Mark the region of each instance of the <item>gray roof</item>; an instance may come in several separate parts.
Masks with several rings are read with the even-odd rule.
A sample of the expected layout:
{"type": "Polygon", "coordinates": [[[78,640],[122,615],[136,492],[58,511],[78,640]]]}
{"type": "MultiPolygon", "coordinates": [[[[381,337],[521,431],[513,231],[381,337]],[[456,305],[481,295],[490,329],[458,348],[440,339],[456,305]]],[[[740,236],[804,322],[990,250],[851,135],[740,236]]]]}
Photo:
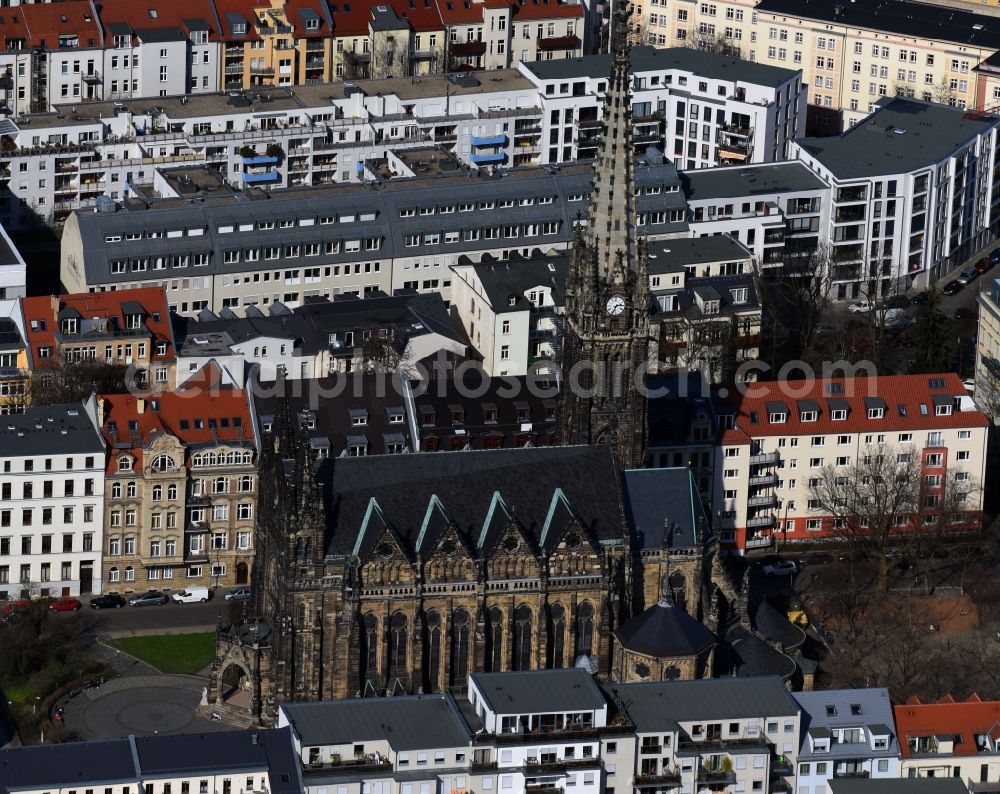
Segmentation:
{"type": "Polygon", "coordinates": [[[169,736],[150,736],[134,739],[136,756],[143,775],[153,777],[160,775],[187,773],[193,776],[213,772],[268,771],[271,794],[291,794],[302,791],[299,761],[293,750],[289,729],[283,728],[250,732],[233,731],[204,734],[184,734],[169,736]]]}
{"type": "Polygon", "coordinates": [[[689,615],[681,608],[671,603],[660,601],[625,623],[616,630],[615,634],[622,646],[632,651],[658,658],[673,659],[680,657],[694,656],[708,650],[715,645],[715,639],[711,632],[699,621],[689,615]]]}
{"type": "Polygon", "coordinates": [[[751,197],[772,194],[821,190],[826,187],[825,183],[802,163],[787,162],[745,165],[741,166],[709,168],[683,172],[681,178],[684,191],[689,201],[723,198],[751,197]]]}
{"type": "Polygon", "coordinates": [[[12,414],[0,417],[0,447],[15,455],[28,455],[102,453],[104,449],[103,441],[81,404],[63,404],[31,408],[24,414],[12,414]]]}
{"type": "Polygon", "coordinates": [[[138,776],[130,740],[117,740],[30,746],[0,750],[0,794],[17,789],[71,788],[77,785],[98,782],[105,784],[133,784],[138,776]]]}
{"type": "MultiPolygon", "coordinates": [[[[665,48],[655,48],[651,46],[638,46],[631,49],[631,64],[633,73],[654,71],[661,72],[671,70],[692,72],[703,78],[729,80],[740,83],[777,87],[799,75],[798,71],[742,60],[728,56],[685,47],[665,48]]],[[[610,74],[610,55],[602,54],[568,59],[524,62],[523,66],[541,80],[569,80],[575,78],[601,79],[610,74]]]]}
{"type": "MultiPolygon", "coordinates": [[[[811,734],[833,728],[850,728],[865,727],[872,732],[890,736],[889,746],[883,750],[872,750],[866,746],[865,753],[875,756],[895,757],[900,751],[894,732],[886,727],[894,724],[892,705],[888,690],[884,688],[866,688],[797,692],[792,695],[802,708],[802,727],[811,734]],[[828,713],[831,708],[836,713],[828,713]]],[[[830,750],[820,754],[825,757],[852,757],[858,755],[858,744],[831,743],[830,750]]],[[[810,756],[809,742],[804,739],[800,752],[800,757],[810,756]]]]}
{"type": "Polygon", "coordinates": [[[702,540],[699,529],[706,532],[708,525],[692,474],[686,466],[677,468],[637,469],[624,471],[626,513],[635,534],[638,547],[642,549],[659,549],[665,546],[676,549],[696,547],[702,540]],[[669,520],[671,528],[669,537],[664,544],[665,523],[669,520]]]}
{"type": "Polygon", "coordinates": [[[988,114],[972,113],[946,105],[896,97],[885,101],[876,112],[838,136],[823,138],[804,138],[796,140],[805,153],[814,157],[838,179],[864,178],[875,175],[905,173],[936,164],[967,144],[978,135],[996,126],[999,119],[988,114]]]}
{"type": "Polygon", "coordinates": [[[735,624],[721,637],[715,653],[716,674],[738,676],[746,680],[753,680],[765,676],[776,676],[787,681],[796,673],[798,662],[789,655],[775,647],[757,633],[739,624],[735,624]]]}
{"type": "Polygon", "coordinates": [[[526,258],[514,254],[508,260],[495,260],[490,256],[484,256],[479,263],[473,263],[464,256],[459,259],[459,265],[472,264],[494,312],[501,313],[527,310],[532,306],[525,294],[535,288],[542,286],[552,289],[554,304],[560,307],[563,303],[566,275],[571,255],[564,253],[554,256],[547,256],[538,251],[526,258]],[[515,297],[514,306],[510,305],[510,297],[515,297]]]}
{"type": "Polygon", "coordinates": [[[497,714],[533,714],[578,711],[591,711],[605,708],[606,701],[600,689],[586,670],[575,667],[571,668],[497,673],[474,673],[472,678],[484,698],[486,706],[497,714]]]}
{"type": "Polygon", "coordinates": [[[917,39],[955,42],[990,49],[1000,49],[1000,19],[948,6],[946,11],[930,3],[916,3],[903,0],[881,0],[875,2],[856,2],[846,3],[841,0],[764,0],[757,5],[757,11],[817,20],[851,28],[866,28],[890,32],[917,39]]]}
{"type": "Polygon", "coordinates": [[[798,713],[799,707],[779,677],[762,677],[618,684],[607,684],[606,689],[612,693],[640,733],[663,730],[667,726],[686,721],[793,716],[798,713]]]}
{"type": "Polygon", "coordinates": [[[318,475],[331,499],[330,515],[334,517],[328,540],[328,555],[354,555],[366,560],[389,526],[405,554],[414,556],[417,548],[433,548],[448,524],[437,522],[421,531],[432,497],[436,499],[474,559],[490,555],[511,522],[514,510],[523,535],[542,553],[548,553],[561,539],[574,519],[579,521],[585,534],[584,543],[621,543],[624,528],[620,511],[620,475],[609,445],[592,446],[536,447],[474,451],[444,452],[420,457],[419,467],[409,455],[380,455],[340,458],[323,462],[318,475]],[[568,510],[554,510],[556,505],[568,505],[568,510]],[[601,489],[593,489],[594,482],[604,483],[601,489]]]}
{"type": "MultiPolygon", "coordinates": [[[[414,249],[405,245],[407,235],[511,225],[558,223],[558,233],[522,239],[524,246],[569,243],[577,213],[587,211],[587,201],[568,199],[589,193],[594,169],[590,165],[580,164],[553,169],[516,169],[502,179],[464,174],[421,177],[388,182],[375,188],[354,184],[220,194],[192,204],[172,199],[150,201],[150,208],[136,200],[114,213],[77,212],[88,285],[162,279],[166,277],[191,276],[356,262],[359,256],[340,245],[340,253],[307,258],[303,254],[307,243],[323,243],[366,238],[380,238],[381,249],[365,258],[377,260],[411,256],[414,249]],[[165,270],[132,271],[130,260],[149,257],[154,249],[148,239],[106,243],[106,237],[160,231],[154,250],[168,258],[208,253],[208,266],[176,268],[171,261],[165,270]],[[401,210],[459,204],[488,199],[498,203],[494,209],[401,218],[401,210]],[[271,246],[280,247],[281,259],[225,264],[223,251],[258,249],[271,246]],[[219,234],[219,226],[275,221],[275,229],[219,234]],[[552,198],[552,203],[502,208],[500,201],[520,198],[552,198]],[[280,220],[316,218],[313,226],[280,229],[280,220]],[[167,230],[202,229],[201,236],[168,237],[167,230]],[[112,260],[125,260],[127,272],[116,275],[111,272],[112,260]],[[285,257],[287,243],[301,245],[300,257],[285,257]],[[321,223],[322,219],[354,216],[351,222],[321,223]],[[372,220],[358,219],[370,213],[372,220]]],[[[641,159],[637,169],[638,211],[668,211],[680,196],[674,190],[650,195],[641,192],[644,185],[675,185],[679,177],[672,163],[652,165],[641,159]]],[[[420,255],[470,252],[470,243],[460,239],[456,242],[419,246],[420,255]]],[[[666,233],[671,223],[643,225],[642,230],[649,235],[666,233]]],[[[478,244],[486,250],[493,242],[484,239],[478,244]]]]}
{"type": "Polygon", "coordinates": [[[726,234],[690,238],[672,238],[664,240],[651,241],[647,245],[650,276],[679,270],[688,265],[739,260],[752,258],[753,254],[736,239],[726,234]]]}
{"type": "Polygon", "coordinates": [[[968,794],[969,790],[960,777],[917,777],[915,778],[835,778],[829,780],[831,794],[968,794]]]}
{"type": "Polygon", "coordinates": [[[175,27],[164,27],[162,28],[145,28],[136,30],[135,34],[141,41],[149,43],[163,43],[173,41],[178,41],[182,42],[187,40],[181,30],[175,27]]]}
{"type": "Polygon", "coordinates": [[[470,732],[450,695],[423,695],[313,702],[287,703],[280,706],[304,746],[340,744],[385,739],[395,751],[403,751],[463,746],[469,744],[470,732]]]}

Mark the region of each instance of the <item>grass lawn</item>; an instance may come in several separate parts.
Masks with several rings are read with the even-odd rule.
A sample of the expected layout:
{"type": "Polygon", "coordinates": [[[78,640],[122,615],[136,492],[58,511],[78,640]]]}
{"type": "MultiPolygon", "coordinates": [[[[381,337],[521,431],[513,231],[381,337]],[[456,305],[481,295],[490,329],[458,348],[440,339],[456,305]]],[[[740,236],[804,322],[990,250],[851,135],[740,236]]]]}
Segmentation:
{"type": "Polygon", "coordinates": [[[111,640],[110,644],[168,674],[196,674],[213,660],[215,649],[215,632],[210,632],[197,633],[124,637],[111,640]]]}
{"type": "Polygon", "coordinates": [[[3,687],[3,691],[8,700],[21,703],[27,703],[35,696],[39,694],[35,685],[30,680],[9,685],[3,687]]]}

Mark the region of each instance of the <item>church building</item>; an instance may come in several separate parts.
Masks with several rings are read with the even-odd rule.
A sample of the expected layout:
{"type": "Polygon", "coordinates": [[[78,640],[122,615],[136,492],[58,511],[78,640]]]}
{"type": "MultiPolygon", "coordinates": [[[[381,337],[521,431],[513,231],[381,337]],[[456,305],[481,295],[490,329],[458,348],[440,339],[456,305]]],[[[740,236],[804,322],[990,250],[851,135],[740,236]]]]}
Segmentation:
{"type": "Polygon", "coordinates": [[[253,593],[242,620],[220,633],[209,695],[211,709],[238,709],[256,720],[273,719],[281,702],[465,689],[470,673],[583,666],[603,680],[655,680],[711,676],[720,593],[730,607],[736,597],[719,565],[715,539],[688,468],[646,469],[646,400],[641,388],[649,350],[649,301],[646,256],[636,234],[626,3],[617,3],[612,22],[612,71],[605,98],[605,129],[596,166],[589,228],[580,228],[569,269],[559,445],[317,459],[296,413],[281,402],[261,446],[253,593]]]}

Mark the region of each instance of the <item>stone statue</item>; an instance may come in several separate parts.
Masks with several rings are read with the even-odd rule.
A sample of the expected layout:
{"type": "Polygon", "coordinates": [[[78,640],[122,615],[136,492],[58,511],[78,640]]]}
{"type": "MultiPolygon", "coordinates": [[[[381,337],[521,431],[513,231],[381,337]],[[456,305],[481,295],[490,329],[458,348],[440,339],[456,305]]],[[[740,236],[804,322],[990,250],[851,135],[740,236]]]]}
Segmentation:
{"type": "Polygon", "coordinates": [[[203,687],[201,698],[200,705],[204,706],[208,705],[208,687],[203,687]]]}

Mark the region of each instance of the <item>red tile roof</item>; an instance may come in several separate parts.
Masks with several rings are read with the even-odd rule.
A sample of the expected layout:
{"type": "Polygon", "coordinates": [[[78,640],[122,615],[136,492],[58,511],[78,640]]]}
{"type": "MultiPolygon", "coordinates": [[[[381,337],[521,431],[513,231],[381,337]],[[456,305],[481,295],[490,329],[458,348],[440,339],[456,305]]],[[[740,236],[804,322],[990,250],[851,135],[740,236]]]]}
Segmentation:
{"type": "Polygon", "coordinates": [[[270,8],[270,3],[266,0],[213,0],[214,5],[222,28],[219,36],[225,41],[249,41],[261,39],[255,29],[256,10],[270,8]],[[226,17],[226,13],[233,13],[241,16],[247,25],[246,34],[230,35],[226,17]]]}
{"type": "Polygon", "coordinates": [[[372,19],[371,8],[376,2],[361,0],[336,0],[328,3],[333,21],[334,36],[356,36],[369,35],[369,24],[372,19]]]}
{"type": "MultiPolygon", "coordinates": [[[[171,362],[176,360],[168,304],[165,291],[161,286],[134,289],[92,293],[80,293],[57,296],[43,296],[23,298],[21,304],[28,344],[34,366],[58,365],[56,334],[59,328],[58,314],[66,308],[76,309],[84,320],[99,318],[111,319],[118,330],[125,328],[126,322],[122,306],[127,302],[139,303],[145,311],[145,327],[151,336],[150,362],[171,362]],[[156,354],[156,344],[159,340],[167,342],[166,355],[156,354]],[[39,356],[39,347],[51,347],[52,358],[44,359],[39,356]]],[[[70,337],[63,341],[86,341],[85,337],[70,337]]]]}
{"type": "MultiPolygon", "coordinates": [[[[443,25],[470,24],[482,23],[484,18],[483,8],[484,4],[478,0],[436,0],[443,25]]],[[[507,2],[502,2],[505,6],[510,4],[507,2]]]]}
{"type": "Polygon", "coordinates": [[[986,415],[977,410],[952,410],[951,415],[935,415],[934,398],[948,400],[969,395],[956,374],[934,374],[828,379],[817,379],[813,381],[771,381],[746,384],[745,393],[720,398],[715,392],[716,413],[721,416],[732,415],[736,426],[723,432],[722,443],[726,445],[749,444],[751,438],[842,433],[876,432],[977,427],[988,427],[986,415]],[[801,401],[813,401],[819,408],[817,421],[802,421],[800,417],[801,401]],[[782,403],[789,411],[784,423],[771,423],[768,403],[782,403]],[[884,404],[883,419],[868,419],[867,398],[880,398],[884,404]],[[833,421],[830,411],[838,404],[847,405],[847,419],[833,421]]]}
{"type": "Polygon", "coordinates": [[[60,36],[77,36],[77,47],[86,48],[98,47],[100,38],[100,29],[94,17],[91,4],[83,0],[69,0],[65,2],[23,5],[0,9],[3,21],[0,25],[0,39],[5,48],[7,39],[24,39],[28,48],[44,47],[49,50],[58,50],[60,36]]]}
{"type": "Polygon", "coordinates": [[[154,438],[164,433],[174,435],[188,447],[228,443],[252,446],[253,435],[247,391],[232,388],[198,389],[183,387],[177,391],[142,395],[128,394],[102,395],[97,399],[103,420],[101,428],[109,449],[107,471],[110,475],[118,471],[118,455],[127,453],[136,459],[134,469],[142,465],[144,449],[154,438]]]}
{"type": "Polygon", "coordinates": [[[105,29],[105,44],[110,45],[114,36],[107,27],[113,23],[125,23],[134,31],[148,29],[171,28],[176,27],[189,34],[185,20],[202,20],[209,26],[209,39],[213,41],[218,40],[220,32],[211,0],[137,0],[103,0],[98,7],[101,21],[105,29]]]}
{"type": "Polygon", "coordinates": [[[285,0],[285,12],[287,20],[292,27],[294,35],[301,38],[311,38],[330,37],[331,29],[321,0],[285,0]],[[304,10],[312,11],[320,21],[319,28],[315,30],[306,30],[305,17],[300,13],[304,10]]]}
{"type": "Polygon", "coordinates": [[[515,0],[512,4],[514,21],[519,22],[538,19],[567,18],[583,17],[583,6],[581,4],[560,2],[556,0],[515,0]]]}
{"type": "Polygon", "coordinates": [[[444,26],[437,0],[389,0],[389,3],[400,19],[408,21],[411,28],[414,32],[423,32],[442,31],[444,26]]]}
{"type": "Polygon", "coordinates": [[[946,695],[935,703],[926,703],[917,697],[910,698],[905,704],[894,706],[895,723],[900,740],[901,755],[904,759],[912,757],[907,738],[943,735],[960,737],[962,741],[955,741],[953,752],[954,756],[973,756],[979,753],[974,736],[984,734],[996,738],[1000,737],[1000,701],[985,701],[974,693],[965,701],[957,703],[951,695],[946,695]]]}

